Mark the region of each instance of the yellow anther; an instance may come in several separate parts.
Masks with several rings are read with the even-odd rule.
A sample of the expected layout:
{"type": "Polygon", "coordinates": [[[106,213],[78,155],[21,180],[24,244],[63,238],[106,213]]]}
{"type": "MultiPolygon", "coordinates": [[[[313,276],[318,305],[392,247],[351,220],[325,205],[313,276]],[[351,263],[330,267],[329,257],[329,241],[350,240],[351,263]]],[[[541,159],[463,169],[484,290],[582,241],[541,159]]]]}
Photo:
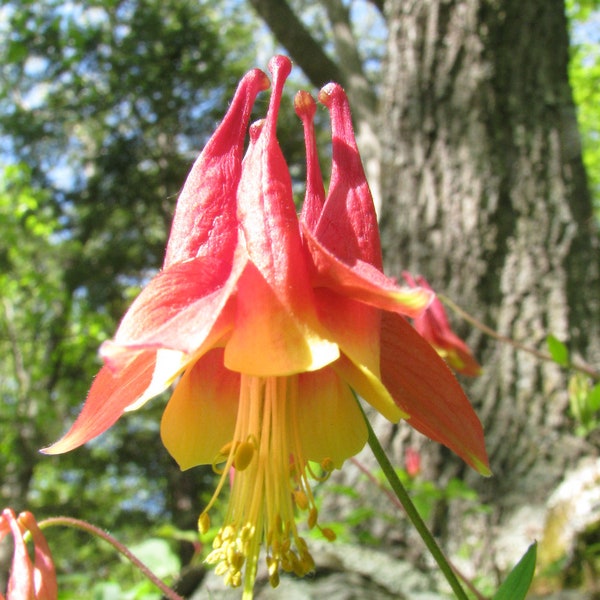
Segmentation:
{"type": "Polygon", "coordinates": [[[293,569],[292,564],[288,555],[289,554],[285,554],[282,556],[281,565],[281,569],[285,571],[286,572],[291,572],[293,569]]]}
{"type": "Polygon", "coordinates": [[[273,571],[275,572],[269,574],[269,582],[272,588],[277,588],[280,582],[279,574],[278,570],[273,571]]]}
{"type": "Polygon", "coordinates": [[[301,577],[305,574],[302,563],[295,553],[291,552],[290,557],[291,562],[293,571],[296,576],[301,577]]]}
{"type": "Polygon", "coordinates": [[[317,509],[313,507],[310,511],[308,517],[307,522],[309,529],[313,529],[317,522],[318,517],[318,513],[317,509]]]}
{"type": "Polygon", "coordinates": [[[255,528],[254,526],[248,523],[242,527],[239,536],[242,541],[246,541],[250,539],[254,534],[255,528]]]}
{"type": "Polygon", "coordinates": [[[221,536],[223,540],[223,541],[227,541],[235,537],[235,531],[234,527],[230,525],[226,525],[225,527],[221,529],[221,536]]]}
{"type": "MultiPolygon", "coordinates": [[[[222,447],[219,451],[216,458],[221,460],[226,457],[228,457],[231,452],[233,447],[234,447],[234,442],[230,441],[222,447]]],[[[216,461],[220,463],[220,460],[216,461]]]]}
{"type": "Polygon", "coordinates": [[[296,539],[296,545],[299,551],[302,555],[309,554],[308,549],[308,547],[304,538],[300,537],[296,539]]]}
{"type": "Polygon", "coordinates": [[[231,567],[240,572],[245,562],[245,556],[243,553],[239,552],[235,552],[230,559],[231,567]]]}
{"type": "Polygon", "coordinates": [[[321,467],[324,471],[329,472],[333,471],[334,467],[334,464],[332,459],[328,457],[321,462],[321,467]]]}
{"type": "Polygon", "coordinates": [[[210,518],[208,514],[209,513],[203,512],[200,516],[198,520],[198,528],[200,533],[203,534],[207,533],[210,527],[210,518]]]}
{"type": "Polygon", "coordinates": [[[234,588],[240,587],[241,583],[241,573],[238,571],[227,571],[224,577],[225,584],[230,586],[234,588]]]}
{"type": "Polygon", "coordinates": [[[219,576],[224,575],[228,573],[229,569],[228,565],[224,562],[219,562],[215,569],[215,574],[219,576]]]}
{"type": "Polygon", "coordinates": [[[234,465],[237,471],[242,471],[246,469],[250,464],[254,455],[255,451],[255,446],[250,442],[243,442],[238,445],[235,452],[234,465]]]}
{"type": "Polygon", "coordinates": [[[231,575],[231,583],[230,585],[235,588],[240,587],[242,582],[241,572],[237,571],[231,575]]]}
{"type": "Polygon", "coordinates": [[[324,537],[329,541],[334,541],[337,537],[335,533],[332,529],[328,528],[320,528],[320,530],[324,537]]]}
{"type": "Polygon", "coordinates": [[[293,492],[294,501],[300,510],[305,510],[308,508],[309,504],[308,498],[305,492],[301,490],[297,490],[293,492]]]}
{"type": "Polygon", "coordinates": [[[305,573],[307,573],[314,570],[315,569],[315,565],[314,560],[311,554],[307,552],[307,553],[303,554],[302,557],[302,563],[304,567],[305,571],[305,573]]]}

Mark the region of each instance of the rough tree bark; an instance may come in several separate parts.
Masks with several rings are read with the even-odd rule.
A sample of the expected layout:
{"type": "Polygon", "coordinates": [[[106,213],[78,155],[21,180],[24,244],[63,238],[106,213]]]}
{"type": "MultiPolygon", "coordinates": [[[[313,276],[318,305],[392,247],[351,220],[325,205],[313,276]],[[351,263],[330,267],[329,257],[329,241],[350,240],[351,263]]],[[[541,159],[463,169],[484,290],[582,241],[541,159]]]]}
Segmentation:
{"type": "MultiPolygon", "coordinates": [[[[582,164],[575,113],[567,76],[568,40],[563,1],[473,0],[388,0],[385,5],[389,36],[383,104],[383,192],[382,235],[389,273],[399,274],[403,268],[426,275],[435,289],[455,299],[463,308],[504,335],[542,349],[548,332],[568,342],[573,351],[596,363],[600,356],[599,259],[595,224],[582,164]]],[[[427,475],[442,481],[461,474],[483,494],[484,500],[495,500],[491,525],[497,525],[511,510],[529,503],[543,503],[570,463],[592,448],[575,436],[567,412],[567,380],[560,368],[462,327],[484,366],[484,375],[466,386],[484,424],[494,477],[486,481],[475,477],[444,451],[427,447],[427,475]]],[[[399,457],[404,445],[418,443],[405,427],[387,429],[389,443],[399,457]]],[[[458,527],[441,511],[436,525],[440,534],[448,522],[454,536],[458,527]]]]}
{"type": "MultiPolygon", "coordinates": [[[[567,75],[568,39],[563,0],[388,0],[374,4],[383,9],[389,32],[382,96],[377,130],[381,141],[382,237],[388,273],[399,276],[403,269],[424,274],[436,289],[457,301],[463,308],[504,335],[541,349],[548,332],[568,342],[572,352],[596,364],[600,358],[600,272],[597,233],[583,168],[574,108],[567,75]]],[[[476,537],[488,559],[494,560],[496,526],[506,524],[518,506],[543,504],[570,464],[583,454],[595,452],[590,442],[576,437],[568,416],[567,376],[556,366],[499,343],[455,320],[460,333],[466,337],[486,369],[482,377],[465,385],[485,425],[494,478],[482,480],[442,448],[423,441],[405,425],[391,426],[376,418],[383,439],[400,465],[406,445],[422,447],[425,476],[443,484],[452,477],[461,476],[495,507],[487,517],[465,519],[441,505],[432,522],[436,533],[462,543],[469,529],[476,537]]],[[[251,0],[305,73],[316,67],[289,40],[289,33],[275,29],[264,7],[281,3],[270,0],[251,0]]],[[[355,64],[340,55],[335,59],[359,121],[369,110],[344,66],[355,64]]],[[[346,16],[339,0],[323,1],[339,43],[344,41],[346,16]]],[[[320,63],[320,82],[337,75],[326,60],[320,63]]],[[[341,474],[348,485],[359,485],[360,475],[347,469],[341,474]]],[[[386,536],[393,530],[385,526],[377,533],[386,536]]]]}

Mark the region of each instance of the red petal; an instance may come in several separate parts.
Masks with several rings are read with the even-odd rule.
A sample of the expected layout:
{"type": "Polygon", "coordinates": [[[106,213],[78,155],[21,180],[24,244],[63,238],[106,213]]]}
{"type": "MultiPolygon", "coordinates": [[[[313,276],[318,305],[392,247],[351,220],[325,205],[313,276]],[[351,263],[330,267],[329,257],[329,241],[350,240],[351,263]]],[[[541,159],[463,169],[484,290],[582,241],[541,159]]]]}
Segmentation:
{"type": "Polygon", "coordinates": [[[319,162],[314,127],[314,116],[316,112],[316,104],[310,93],[300,90],[296,95],[294,103],[296,112],[302,121],[304,132],[306,156],[306,191],[300,219],[311,232],[315,229],[323,208],[325,200],[325,192],[319,162]]]}
{"type": "Polygon", "coordinates": [[[240,375],[226,369],[223,365],[223,350],[219,348],[208,352],[186,371],[179,381],[164,411],[161,422],[161,437],[164,445],[183,470],[202,464],[211,464],[223,446],[232,440],[235,428],[240,390],[240,375]]]}
{"type": "Polygon", "coordinates": [[[60,454],[76,448],[104,432],[116,422],[128,406],[134,403],[144,392],[151,382],[155,364],[156,352],[147,352],[139,354],[125,369],[115,374],[106,366],[101,369],[94,381],[82,410],[75,422],[65,436],[49,447],[41,451],[46,454],[60,454]]]}
{"type": "Polygon", "coordinates": [[[34,517],[30,512],[26,511],[19,514],[19,520],[30,531],[34,544],[34,559],[33,576],[36,600],[56,600],[58,594],[58,590],[55,570],[50,549],[45,537],[36,522],[34,517]]]}
{"type": "Polygon", "coordinates": [[[273,74],[273,88],[266,120],[251,130],[251,142],[243,164],[242,175],[238,189],[238,217],[240,225],[240,242],[244,247],[250,262],[238,284],[236,322],[226,347],[225,365],[232,370],[259,375],[282,375],[318,368],[336,359],[339,354],[336,345],[323,340],[317,319],[313,295],[299,229],[299,224],[293,200],[290,174],[276,138],[276,122],[284,84],[292,66],[289,60],[282,56],[273,58],[269,66],[273,74]],[[262,352],[255,351],[259,343],[262,352]]]}
{"type": "MultiPolygon", "coordinates": [[[[413,327],[427,340],[455,371],[467,376],[475,377],[481,374],[481,367],[475,359],[466,343],[455,334],[451,328],[444,306],[436,295],[424,312],[413,319],[413,327]]],[[[407,283],[413,287],[420,286],[425,289],[432,290],[428,283],[422,276],[418,276],[416,283],[409,272],[404,272],[403,276],[407,283]]]]}
{"type": "Polygon", "coordinates": [[[377,376],[379,376],[380,328],[380,310],[361,302],[356,301],[345,295],[341,295],[325,287],[319,287],[314,290],[319,320],[339,347],[341,351],[355,363],[366,367],[377,376]]]}
{"type": "Polygon", "coordinates": [[[2,513],[2,517],[8,522],[13,536],[13,557],[7,589],[7,600],[31,600],[34,598],[33,575],[33,567],[31,563],[24,538],[24,532],[18,522],[12,509],[5,509],[2,513]]]}
{"type": "Polygon", "coordinates": [[[123,368],[140,349],[168,348],[192,354],[199,349],[211,333],[220,317],[224,330],[228,325],[223,311],[236,286],[237,280],[244,266],[244,259],[237,261],[232,269],[225,263],[211,257],[203,257],[186,262],[174,264],[157,275],[139,295],[122,320],[113,342],[104,345],[101,353],[112,369],[123,368]]]}
{"type": "Polygon", "coordinates": [[[303,234],[313,262],[313,287],[321,286],[331,288],[340,294],[376,307],[411,317],[421,314],[433,297],[433,293],[421,288],[408,288],[398,286],[394,280],[384,275],[379,269],[364,261],[355,259],[352,264],[346,264],[326,248],[303,226],[303,234]]]}
{"type": "Polygon", "coordinates": [[[461,387],[448,367],[433,349],[408,323],[405,319],[393,313],[384,312],[382,316],[381,349],[381,367],[382,381],[400,407],[409,414],[408,423],[428,437],[449,447],[481,474],[490,475],[490,471],[485,445],[482,426],[461,387]]]}
{"type": "Polygon", "coordinates": [[[269,87],[269,80],[262,71],[255,69],[246,74],[240,83],[228,111],[220,125],[207,144],[193,166],[179,197],[166,251],[164,267],[202,255],[220,255],[224,253],[233,254],[237,236],[236,206],[235,193],[240,177],[243,146],[252,107],[257,94],[269,87]]]}
{"type": "Polygon", "coordinates": [[[377,219],[372,198],[355,141],[349,104],[343,89],[338,84],[330,83],[321,90],[318,98],[330,110],[332,133],[332,171],[328,195],[316,229],[314,230],[315,236],[330,252],[346,263],[353,263],[355,259],[359,259],[382,270],[381,249],[377,219]]]}
{"type": "Polygon", "coordinates": [[[312,292],[308,297],[305,290],[299,290],[294,298],[282,300],[251,262],[240,279],[236,307],[236,321],[226,345],[225,354],[225,364],[228,369],[243,373],[264,376],[282,376],[318,369],[336,360],[339,355],[338,345],[327,340],[324,333],[319,334],[314,310],[312,292]]]}

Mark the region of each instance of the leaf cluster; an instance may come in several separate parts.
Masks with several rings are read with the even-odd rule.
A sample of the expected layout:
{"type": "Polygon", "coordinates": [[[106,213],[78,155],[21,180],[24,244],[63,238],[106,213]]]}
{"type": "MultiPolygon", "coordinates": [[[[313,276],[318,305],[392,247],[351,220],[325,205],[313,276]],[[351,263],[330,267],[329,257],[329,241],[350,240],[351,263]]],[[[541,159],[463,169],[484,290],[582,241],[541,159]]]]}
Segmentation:
{"type": "MultiPolygon", "coordinates": [[[[75,419],[99,364],[97,350],[102,341],[113,335],[118,321],[144,282],[160,265],[177,193],[190,166],[223,112],[241,74],[252,66],[251,21],[231,3],[177,0],[42,1],[12,0],[3,6],[0,27],[0,210],[0,420],[4,425],[0,442],[0,493],[2,504],[19,510],[27,505],[39,517],[68,513],[138,540],[154,523],[169,520],[182,529],[194,528],[201,494],[213,478],[203,470],[182,474],[160,444],[157,428],[165,399],[118,424],[109,434],[82,450],[60,457],[42,457],[37,450],[57,439],[75,419]]],[[[101,573],[107,554],[90,550],[79,534],[65,534],[59,543],[75,549],[58,571],[74,577],[78,571],[101,573]]],[[[184,563],[191,556],[188,544],[175,545],[184,563]]]]}

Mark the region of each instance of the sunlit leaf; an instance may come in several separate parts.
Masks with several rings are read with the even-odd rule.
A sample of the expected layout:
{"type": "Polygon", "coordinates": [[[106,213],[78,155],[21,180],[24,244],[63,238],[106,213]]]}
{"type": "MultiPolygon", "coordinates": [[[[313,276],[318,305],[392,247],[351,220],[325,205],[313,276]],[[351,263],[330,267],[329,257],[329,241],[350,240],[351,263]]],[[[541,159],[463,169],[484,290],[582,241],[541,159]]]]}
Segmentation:
{"type": "Polygon", "coordinates": [[[537,543],[533,543],[529,548],[525,554],[516,565],[493,597],[493,600],[524,600],[531,584],[535,569],[536,561],[537,543]]]}
{"type": "Polygon", "coordinates": [[[564,343],[557,339],[553,334],[548,335],[546,340],[549,351],[552,358],[556,363],[560,365],[565,367],[569,365],[569,353],[568,349],[564,343]]]}

